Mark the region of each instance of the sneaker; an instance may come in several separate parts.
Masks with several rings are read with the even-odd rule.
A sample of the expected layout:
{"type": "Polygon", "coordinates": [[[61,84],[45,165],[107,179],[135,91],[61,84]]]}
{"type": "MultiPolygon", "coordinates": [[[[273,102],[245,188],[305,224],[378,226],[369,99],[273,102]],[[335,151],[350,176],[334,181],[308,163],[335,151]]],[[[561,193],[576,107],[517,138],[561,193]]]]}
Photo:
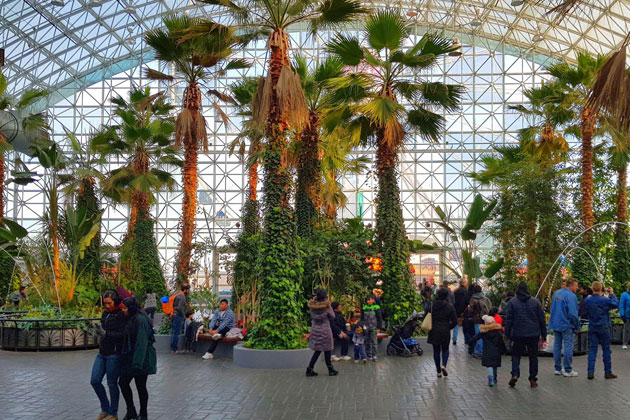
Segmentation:
{"type": "Polygon", "coordinates": [[[357,359],[353,361],[355,362],[353,363],[358,364],[359,362],[359,360],[357,359]]]}
{"type": "Polygon", "coordinates": [[[489,387],[493,387],[494,383],[493,379],[490,375],[488,378],[488,385],[489,387]]]}
{"type": "Polygon", "coordinates": [[[440,378],[442,378],[442,373],[437,373],[437,377],[440,378]]]}
{"type": "Polygon", "coordinates": [[[513,376],[510,380],[509,382],[509,386],[512,388],[514,388],[518,380],[518,377],[513,376]]]}
{"type": "Polygon", "coordinates": [[[537,381],[535,380],[530,380],[530,386],[531,388],[535,388],[539,385],[537,385],[537,381]]]}
{"type": "Polygon", "coordinates": [[[362,359],[362,361],[365,365],[367,363],[367,359],[362,359]]]}
{"type": "Polygon", "coordinates": [[[555,370],[554,373],[554,375],[559,376],[563,375],[565,373],[564,370],[555,370]]]}
{"type": "Polygon", "coordinates": [[[351,357],[346,355],[347,356],[343,356],[342,355],[341,360],[346,361],[352,360],[351,359],[351,357]]]}
{"type": "Polygon", "coordinates": [[[209,359],[213,359],[213,354],[208,352],[206,352],[202,357],[202,359],[207,360],[209,359]]]}
{"type": "Polygon", "coordinates": [[[628,348],[628,346],[627,345],[623,345],[622,348],[623,350],[627,350],[628,348]]]}
{"type": "Polygon", "coordinates": [[[444,365],[443,367],[442,365],[441,370],[441,371],[444,377],[447,377],[448,375],[448,373],[444,365]]]}
{"type": "Polygon", "coordinates": [[[373,362],[377,362],[378,358],[377,360],[377,356],[372,356],[372,360],[373,362]]]}
{"type": "Polygon", "coordinates": [[[338,356],[334,355],[332,355],[331,358],[332,361],[338,361],[341,359],[338,356]]]}
{"type": "Polygon", "coordinates": [[[592,380],[594,379],[594,372],[588,372],[587,377],[587,379],[592,380]]]}
{"type": "Polygon", "coordinates": [[[101,412],[97,418],[96,420],[103,420],[109,415],[105,412],[101,412]]]}
{"type": "Polygon", "coordinates": [[[212,337],[213,340],[220,340],[222,338],[222,334],[216,333],[218,334],[214,334],[212,337]]]}
{"type": "Polygon", "coordinates": [[[498,378],[496,377],[493,378],[494,386],[497,386],[498,382],[498,378]]]}
{"type": "Polygon", "coordinates": [[[561,374],[565,377],[577,377],[579,373],[573,370],[569,372],[564,372],[561,374]]]}
{"type": "Polygon", "coordinates": [[[612,372],[610,373],[605,374],[605,379],[614,379],[618,377],[618,376],[614,374],[612,372]]]}
{"type": "Polygon", "coordinates": [[[457,341],[453,341],[452,343],[455,347],[457,345],[457,341]]]}

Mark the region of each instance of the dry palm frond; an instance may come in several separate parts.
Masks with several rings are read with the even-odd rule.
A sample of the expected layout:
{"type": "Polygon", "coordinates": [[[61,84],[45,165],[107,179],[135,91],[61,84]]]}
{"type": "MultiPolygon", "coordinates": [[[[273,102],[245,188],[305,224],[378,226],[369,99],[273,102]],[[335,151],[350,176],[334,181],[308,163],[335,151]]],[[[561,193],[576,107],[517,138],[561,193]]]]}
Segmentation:
{"type": "Polygon", "coordinates": [[[577,5],[581,3],[585,3],[585,0],[563,0],[562,2],[547,12],[547,15],[556,14],[556,19],[557,21],[561,20],[569,14],[577,5]]]}
{"type": "Polygon", "coordinates": [[[253,121],[253,126],[264,132],[267,119],[270,107],[271,91],[271,82],[269,78],[259,77],[255,98],[252,105],[253,121]]]}
{"type": "Polygon", "coordinates": [[[622,120],[628,120],[629,115],[623,115],[624,112],[630,111],[624,104],[628,101],[626,97],[630,92],[625,88],[627,47],[630,42],[630,34],[626,36],[619,50],[612,54],[598,72],[586,104],[586,108],[591,108],[593,114],[598,114],[600,110],[605,109],[622,120]]]}
{"type": "Polygon", "coordinates": [[[200,113],[186,108],[184,108],[177,117],[176,121],[175,138],[175,146],[178,147],[181,145],[185,138],[190,138],[196,141],[202,141],[204,152],[207,152],[208,148],[207,132],[206,129],[205,120],[200,113]]]}
{"type": "Polygon", "coordinates": [[[230,96],[213,89],[211,89],[206,92],[210,95],[214,95],[220,100],[224,102],[232,104],[236,104],[236,101],[230,96]]]}
{"type": "Polygon", "coordinates": [[[145,71],[145,77],[152,80],[160,80],[173,81],[175,78],[172,76],[158,71],[153,69],[148,69],[148,67],[145,71]]]}
{"type": "Polygon", "coordinates": [[[289,37],[287,33],[281,30],[276,30],[269,35],[267,43],[267,48],[269,49],[274,48],[278,48],[283,51],[289,51],[289,37]]]}
{"type": "Polygon", "coordinates": [[[228,116],[227,115],[221,108],[216,101],[212,103],[212,107],[220,117],[222,121],[225,125],[227,127],[230,121],[228,116]]]}
{"type": "Polygon", "coordinates": [[[284,66],[280,74],[276,87],[276,92],[280,106],[287,117],[287,119],[292,128],[298,130],[305,126],[309,120],[309,111],[304,94],[300,77],[288,66],[284,66]]]}
{"type": "Polygon", "coordinates": [[[384,140],[393,150],[397,150],[400,145],[402,145],[405,136],[405,132],[400,122],[396,119],[393,119],[385,125],[384,134],[384,140]]]}
{"type": "Polygon", "coordinates": [[[162,96],[163,96],[165,92],[164,91],[160,91],[153,95],[148,96],[144,98],[138,102],[138,106],[139,110],[144,111],[156,100],[162,96]]]}

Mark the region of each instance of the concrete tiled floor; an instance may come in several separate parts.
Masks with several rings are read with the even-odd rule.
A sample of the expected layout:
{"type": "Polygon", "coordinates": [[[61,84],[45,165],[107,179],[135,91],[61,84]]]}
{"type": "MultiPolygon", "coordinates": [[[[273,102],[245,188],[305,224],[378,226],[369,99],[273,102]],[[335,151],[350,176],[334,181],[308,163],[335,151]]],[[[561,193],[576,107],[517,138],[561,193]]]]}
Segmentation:
{"type": "MultiPolygon", "coordinates": [[[[199,357],[158,354],[159,372],[149,378],[149,419],[227,419],[231,418],[284,419],[415,419],[419,418],[462,419],[630,419],[630,352],[623,352],[618,345],[613,348],[613,368],[620,377],[616,380],[604,380],[601,359],[595,381],[586,381],[586,356],[575,357],[574,365],[580,376],[572,379],[553,376],[552,358],[540,358],[539,388],[531,390],[524,379],[513,389],[508,389],[509,358],[505,356],[499,374],[499,388],[489,388],[486,384],[485,370],[478,361],[467,356],[462,345],[452,349],[448,378],[436,379],[433,369],[432,350],[425,348],[425,356],[405,359],[383,356],[379,362],[363,366],[341,361],[335,364],[341,374],[336,377],[324,376],[325,366],[318,364],[319,378],[305,378],[303,370],[260,371],[235,368],[229,360],[202,361],[199,357]]],[[[22,353],[0,352],[0,420],[93,419],[99,414],[98,401],[89,384],[91,367],[96,351],[55,353],[22,353]]],[[[124,403],[121,397],[120,418],[125,414],[124,403]]],[[[527,372],[527,361],[523,360],[522,372],[527,372]]]]}

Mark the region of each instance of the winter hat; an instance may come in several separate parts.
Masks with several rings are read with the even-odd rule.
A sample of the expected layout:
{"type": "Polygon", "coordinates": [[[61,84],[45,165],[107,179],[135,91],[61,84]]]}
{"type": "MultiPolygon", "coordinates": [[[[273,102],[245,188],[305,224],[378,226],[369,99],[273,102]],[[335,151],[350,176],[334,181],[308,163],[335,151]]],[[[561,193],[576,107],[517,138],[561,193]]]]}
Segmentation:
{"type": "Polygon", "coordinates": [[[493,317],[488,315],[484,315],[483,317],[482,315],[482,319],[486,325],[489,325],[495,323],[495,321],[493,317]]]}
{"type": "Polygon", "coordinates": [[[528,286],[526,282],[523,281],[518,284],[517,291],[521,293],[529,294],[528,286]]]}
{"type": "Polygon", "coordinates": [[[335,310],[340,306],[340,303],[335,301],[336,302],[332,302],[331,307],[334,311],[335,310]]]}

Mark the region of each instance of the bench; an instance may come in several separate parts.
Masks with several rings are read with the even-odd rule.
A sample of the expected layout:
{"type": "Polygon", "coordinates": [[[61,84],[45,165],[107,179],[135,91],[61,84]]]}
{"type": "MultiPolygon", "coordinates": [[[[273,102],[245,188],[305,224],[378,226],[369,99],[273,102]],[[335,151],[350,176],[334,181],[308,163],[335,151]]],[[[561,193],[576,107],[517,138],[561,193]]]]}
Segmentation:
{"type": "MultiPolygon", "coordinates": [[[[215,358],[233,358],[233,349],[234,345],[244,340],[236,337],[223,337],[219,342],[213,354],[215,358]]],[[[201,344],[202,342],[211,341],[212,339],[212,335],[208,333],[200,333],[194,345],[195,352],[202,354],[206,352],[208,345],[206,344],[201,344]]]]}

